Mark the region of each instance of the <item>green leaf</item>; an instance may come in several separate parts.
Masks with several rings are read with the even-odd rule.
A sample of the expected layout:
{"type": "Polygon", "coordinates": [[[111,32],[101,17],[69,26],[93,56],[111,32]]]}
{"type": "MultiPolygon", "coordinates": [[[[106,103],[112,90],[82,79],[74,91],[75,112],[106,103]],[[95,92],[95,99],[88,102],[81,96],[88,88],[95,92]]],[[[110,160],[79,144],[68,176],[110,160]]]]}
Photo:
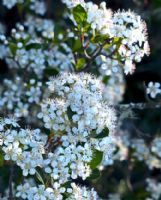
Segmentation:
{"type": "Polygon", "coordinates": [[[91,180],[98,179],[99,178],[101,174],[99,170],[98,169],[94,169],[93,171],[92,169],[92,172],[90,176],[90,177],[87,178],[87,180],[91,180]]]}
{"type": "Polygon", "coordinates": [[[73,52],[80,52],[81,54],[82,48],[81,40],[79,39],[75,40],[74,38],[70,38],[68,41],[68,43],[73,52]]]}
{"type": "Polygon", "coordinates": [[[86,22],[83,28],[83,32],[86,33],[90,31],[91,27],[91,25],[90,24],[86,22]]]}
{"type": "Polygon", "coordinates": [[[113,44],[117,45],[118,48],[121,44],[122,40],[122,38],[116,37],[115,37],[113,40],[113,44]]]}
{"type": "Polygon", "coordinates": [[[104,129],[103,130],[100,134],[96,135],[95,139],[96,138],[103,138],[109,136],[109,129],[107,127],[104,129]]]}
{"type": "Polygon", "coordinates": [[[26,50],[37,49],[41,49],[42,48],[42,44],[38,43],[30,43],[32,44],[28,44],[26,47],[26,50]]]}
{"type": "Polygon", "coordinates": [[[67,182],[63,184],[63,187],[68,188],[72,187],[71,186],[72,181],[67,181],[67,182]]]}
{"type": "Polygon", "coordinates": [[[1,168],[4,164],[4,159],[3,154],[4,153],[0,152],[0,166],[1,168]]]}
{"type": "Polygon", "coordinates": [[[108,38],[108,36],[106,35],[96,35],[92,37],[91,40],[92,43],[100,43],[98,42],[102,43],[105,42],[108,38]]]}
{"type": "Polygon", "coordinates": [[[77,50],[77,52],[81,49],[82,45],[80,40],[78,39],[79,40],[75,40],[72,48],[73,52],[76,52],[77,50]]]}
{"type": "Polygon", "coordinates": [[[84,8],[79,4],[78,6],[77,4],[77,6],[73,8],[73,15],[76,22],[79,27],[82,27],[83,23],[84,25],[87,20],[87,14],[84,8]]]}
{"type": "Polygon", "coordinates": [[[77,60],[76,69],[79,70],[83,69],[84,66],[86,62],[87,61],[83,58],[81,58],[77,60]]]}
{"type": "Polygon", "coordinates": [[[36,171],[36,174],[37,178],[40,182],[41,183],[45,185],[44,181],[42,177],[38,171],[36,171]]]}
{"type": "Polygon", "coordinates": [[[9,47],[11,51],[12,54],[15,55],[17,50],[17,45],[14,43],[9,43],[9,47]]]}
{"type": "Polygon", "coordinates": [[[97,167],[101,162],[103,158],[103,152],[96,150],[94,150],[93,153],[93,158],[91,162],[89,164],[91,168],[92,169],[96,169],[97,167]]]}
{"type": "Polygon", "coordinates": [[[107,85],[110,78],[110,76],[105,75],[103,78],[102,82],[106,85],[107,85]]]}
{"type": "Polygon", "coordinates": [[[43,74],[50,76],[54,76],[58,75],[59,71],[57,68],[53,68],[49,67],[45,69],[45,73],[43,74]]]}

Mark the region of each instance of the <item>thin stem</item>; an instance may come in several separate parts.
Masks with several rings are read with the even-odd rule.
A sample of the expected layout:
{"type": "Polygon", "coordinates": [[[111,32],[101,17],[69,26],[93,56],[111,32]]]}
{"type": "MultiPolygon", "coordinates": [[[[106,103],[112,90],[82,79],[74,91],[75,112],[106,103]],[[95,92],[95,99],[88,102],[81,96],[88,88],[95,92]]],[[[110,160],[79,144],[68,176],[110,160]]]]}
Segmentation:
{"type": "Polygon", "coordinates": [[[105,45],[102,45],[98,47],[92,54],[92,55],[89,60],[85,67],[84,66],[83,71],[88,71],[89,67],[90,69],[90,64],[100,55],[102,50],[104,46],[105,45]]]}
{"type": "Polygon", "coordinates": [[[115,108],[120,110],[129,109],[137,109],[141,110],[146,109],[152,109],[161,108],[161,102],[157,103],[159,102],[155,103],[157,102],[149,102],[147,103],[136,103],[122,104],[114,106],[115,108]]]}

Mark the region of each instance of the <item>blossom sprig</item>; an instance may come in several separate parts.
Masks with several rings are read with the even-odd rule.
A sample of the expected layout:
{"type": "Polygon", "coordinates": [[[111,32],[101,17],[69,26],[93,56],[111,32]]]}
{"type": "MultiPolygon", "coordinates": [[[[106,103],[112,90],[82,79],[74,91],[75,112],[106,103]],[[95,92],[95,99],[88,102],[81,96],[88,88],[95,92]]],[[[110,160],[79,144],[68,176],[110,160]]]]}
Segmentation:
{"type": "MultiPolygon", "coordinates": [[[[86,53],[90,47],[90,43],[95,43],[100,42],[100,44],[105,43],[100,50],[97,51],[99,56],[104,48],[107,52],[105,53],[107,58],[111,58],[114,60],[118,60],[120,65],[122,66],[126,75],[130,73],[131,75],[135,69],[135,63],[141,61],[144,55],[149,55],[150,51],[149,46],[147,39],[147,32],[146,23],[142,20],[140,16],[130,11],[119,11],[114,13],[109,9],[107,9],[104,1],[99,6],[91,2],[77,1],[63,1],[71,10],[71,11],[75,25],[78,30],[79,34],[83,35],[83,39],[88,45],[82,45],[88,49],[85,49],[86,53]],[[113,47],[114,51],[110,56],[109,53],[109,47],[113,47]],[[79,11],[79,16],[77,15],[77,11],[79,11]]],[[[93,56],[91,56],[92,59],[98,56],[96,54],[93,56]]]]}
{"type": "Polygon", "coordinates": [[[17,188],[16,197],[20,197],[23,199],[31,199],[56,200],[63,200],[64,198],[64,197],[68,200],[75,200],[79,199],[88,200],[101,200],[98,196],[96,192],[92,188],[91,190],[88,188],[79,186],[74,183],[71,184],[67,189],[64,187],[59,187],[61,186],[57,183],[55,183],[54,182],[53,187],[45,187],[45,185],[33,186],[28,183],[23,184],[25,185],[19,185],[17,188]]]}
{"type": "Polygon", "coordinates": [[[38,113],[38,117],[43,119],[45,127],[53,132],[55,137],[62,143],[62,146],[58,147],[55,153],[49,154],[49,158],[45,161],[46,165],[45,169],[55,180],[59,179],[60,183],[68,180],[70,178],[75,179],[79,176],[85,180],[92,172],[91,168],[93,169],[97,167],[100,162],[107,164],[110,160],[110,155],[112,152],[112,135],[115,125],[115,119],[116,119],[114,111],[108,106],[103,97],[103,85],[100,80],[91,75],[83,73],[79,74],[62,73],[62,74],[56,77],[49,82],[48,82],[50,93],[56,95],[56,97],[51,99],[47,102],[45,101],[42,105],[42,112],[38,113]],[[66,152],[71,153],[71,158],[66,156],[66,152]],[[58,157],[62,157],[61,161],[58,157]],[[98,161],[93,161],[93,159],[98,161]]]}

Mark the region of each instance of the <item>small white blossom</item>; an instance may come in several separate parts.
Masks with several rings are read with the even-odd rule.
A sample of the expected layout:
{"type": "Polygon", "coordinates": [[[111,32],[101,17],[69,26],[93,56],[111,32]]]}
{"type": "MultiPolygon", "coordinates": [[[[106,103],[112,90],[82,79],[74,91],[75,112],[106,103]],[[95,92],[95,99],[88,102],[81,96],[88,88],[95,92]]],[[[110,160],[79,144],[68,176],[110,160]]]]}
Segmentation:
{"type": "Polygon", "coordinates": [[[159,94],[161,93],[160,84],[161,83],[155,82],[156,83],[151,82],[148,84],[147,93],[148,94],[153,98],[154,98],[159,94]]]}

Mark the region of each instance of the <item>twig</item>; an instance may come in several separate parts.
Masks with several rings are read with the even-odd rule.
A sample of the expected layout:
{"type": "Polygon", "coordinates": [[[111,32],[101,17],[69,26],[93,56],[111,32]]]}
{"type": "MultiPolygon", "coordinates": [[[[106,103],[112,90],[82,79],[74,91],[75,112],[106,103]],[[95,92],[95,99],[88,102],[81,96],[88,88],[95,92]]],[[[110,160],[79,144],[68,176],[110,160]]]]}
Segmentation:
{"type": "Polygon", "coordinates": [[[137,109],[141,110],[146,109],[152,109],[161,108],[161,102],[157,103],[159,102],[155,103],[157,102],[149,102],[147,103],[136,103],[122,104],[114,106],[115,108],[120,110],[129,109],[137,109]]]}
{"type": "Polygon", "coordinates": [[[90,64],[99,56],[105,44],[100,46],[96,49],[95,50],[92,54],[92,55],[89,60],[85,67],[81,70],[84,71],[88,71],[89,67],[90,69],[90,64]]]}

